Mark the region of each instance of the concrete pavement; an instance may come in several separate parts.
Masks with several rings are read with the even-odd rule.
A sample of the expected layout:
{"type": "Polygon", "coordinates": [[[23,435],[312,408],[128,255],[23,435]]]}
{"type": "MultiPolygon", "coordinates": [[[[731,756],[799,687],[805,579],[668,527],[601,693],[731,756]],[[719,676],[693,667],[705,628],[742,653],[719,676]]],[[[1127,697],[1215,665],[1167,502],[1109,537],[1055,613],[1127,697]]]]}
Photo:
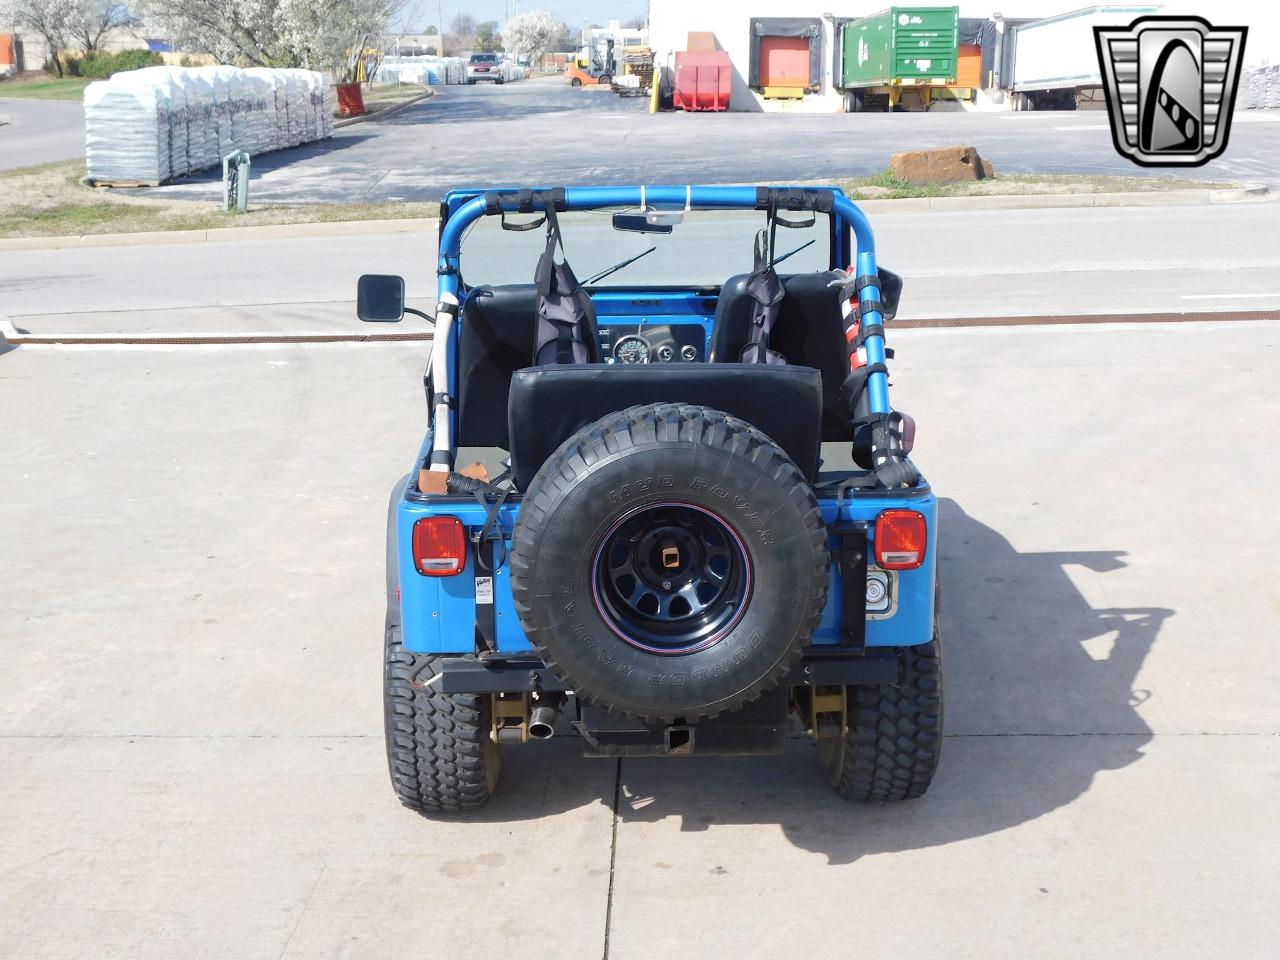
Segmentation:
{"type": "MultiPolygon", "coordinates": [[[[437,199],[446,189],[539,184],[622,184],[644,179],[667,183],[732,183],[787,182],[876,173],[886,168],[892,152],[972,143],[1002,173],[1057,173],[1166,176],[1168,172],[1138,167],[1115,152],[1105,117],[1099,112],[830,114],[648,114],[646,101],[568,88],[559,77],[503,85],[440,87],[437,96],[389,118],[338,131],[331,141],[255,159],[251,195],[262,201],[293,203],[437,199]]],[[[1280,184],[1280,111],[1238,111],[1227,154],[1188,175],[1196,179],[1251,181],[1280,184]]],[[[218,177],[204,174],[145,194],[204,199],[220,197],[218,177]]]]}
{"type": "Polygon", "coordinates": [[[0,171],[82,157],[85,151],[83,107],[81,103],[0,97],[0,113],[8,122],[0,125],[0,171]]]}
{"type": "Polygon", "coordinates": [[[917,459],[943,497],[941,559],[948,690],[947,744],[936,788],[921,802],[877,809],[846,806],[828,792],[806,740],[777,760],[584,761],[568,739],[505,750],[507,765],[494,806],[455,821],[427,821],[397,807],[386,779],[379,716],[382,536],[386,493],[413,454],[421,424],[422,345],[189,348],[20,346],[0,357],[0,542],[7,545],[0,605],[0,956],[158,958],[443,957],[541,949],[572,956],[711,958],[812,953],[815,933],[841,950],[926,958],[1270,957],[1280,926],[1272,906],[1280,828],[1269,812],[1280,767],[1280,702],[1269,650],[1278,603],[1270,562],[1280,514],[1258,506],[1256,478],[1274,475],[1280,411],[1280,324],[897,332],[894,399],[920,421],[917,459]],[[1228,458],[1196,439],[1210,410],[1228,458]]]}

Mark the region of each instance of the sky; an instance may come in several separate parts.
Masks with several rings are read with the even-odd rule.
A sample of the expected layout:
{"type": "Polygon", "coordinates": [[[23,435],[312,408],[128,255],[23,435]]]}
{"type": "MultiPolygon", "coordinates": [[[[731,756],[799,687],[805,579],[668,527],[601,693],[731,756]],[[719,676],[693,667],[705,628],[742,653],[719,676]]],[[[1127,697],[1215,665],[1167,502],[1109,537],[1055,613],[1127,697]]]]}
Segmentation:
{"type": "MultiPolygon", "coordinates": [[[[575,27],[580,27],[587,22],[606,24],[611,19],[626,20],[637,15],[643,15],[646,8],[646,0],[443,0],[444,18],[446,25],[457,12],[471,13],[478,21],[493,20],[503,23],[517,6],[520,12],[546,10],[575,27]]],[[[418,30],[438,20],[438,0],[410,0],[406,9],[408,29],[418,30]]]]}

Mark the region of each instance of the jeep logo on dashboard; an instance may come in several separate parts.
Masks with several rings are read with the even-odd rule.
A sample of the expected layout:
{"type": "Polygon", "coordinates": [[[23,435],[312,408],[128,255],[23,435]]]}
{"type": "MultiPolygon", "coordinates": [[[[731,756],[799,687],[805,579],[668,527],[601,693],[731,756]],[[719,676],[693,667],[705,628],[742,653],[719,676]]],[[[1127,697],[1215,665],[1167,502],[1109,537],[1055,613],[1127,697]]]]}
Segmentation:
{"type": "Polygon", "coordinates": [[[1199,166],[1220,155],[1227,145],[1247,27],[1215,27],[1200,17],[1146,16],[1133,21],[1127,28],[1094,27],[1113,140],[1117,151],[1142,166],[1199,166]]]}

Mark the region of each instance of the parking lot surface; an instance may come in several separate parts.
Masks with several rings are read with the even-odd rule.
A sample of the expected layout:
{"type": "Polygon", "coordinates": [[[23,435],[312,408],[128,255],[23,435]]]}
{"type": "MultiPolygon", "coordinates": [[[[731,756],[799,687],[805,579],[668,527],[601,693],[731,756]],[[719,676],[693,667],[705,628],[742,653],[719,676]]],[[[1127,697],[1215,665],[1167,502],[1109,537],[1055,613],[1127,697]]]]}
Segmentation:
{"type": "MultiPolygon", "coordinates": [[[[1134,165],[1114,151],[1105,115],[1101,112],[780,114],[776,113],[647,113],[647,102],[602,91],[569,88],[559,76],[502,85],[439,87],[436,96],[387,118],[341,128],[331,140],[254,159],[251,200],[291,203],[435,199],[450,188],[540,184],[722,183],[788,182],[879,173],[895,151],[972,144],[1002,172],[1143,175],[1161,174],[1134,165]]],[[[1237,115],[1228,155],[1196,171],[1193,178],[1280,183],[1280,111],[1242,111],[1237,115]]],[[[172,184],[148,194],[216,200],[220,195],[219,172],[172,184]]]]}
{"type": "Polygon", "coordinates": [[[0,143],[0,171],[82,157],[85,151],[84,110],[81,103],[7,98],[0,96],[0,143]]]}
{"type": "Polygon", "coordinates": [[[568,737],[505,751],[505,777],[490,808],[455,820],[425,820],[397,806],[385,774],[380,711],[385,496],[410,462],[422,425],[422,344],[238,347],[17,347],[0,356],[0,545],[0,956],[128,958],[467,957],[537,947],[558,956],[699,958],[801,955],[819,939],[843,953],[915,957],[1270,958],[1280,927],[1273,905],[1280,825],[1271,813],[1280,765],[1280,711],[1271,641],[1280,607],[1272,556],[1280,519],[1262,498],[1280,463],[1280,323],[896,332],[895,399],[921,423],[916,459],[941,496],[942,625],[948,664],[947,738],[939,779],[923,801],[883,808],[848,806],[828,791],[809,742],[796,738],[781,759],[586,761],[568,737]]]}

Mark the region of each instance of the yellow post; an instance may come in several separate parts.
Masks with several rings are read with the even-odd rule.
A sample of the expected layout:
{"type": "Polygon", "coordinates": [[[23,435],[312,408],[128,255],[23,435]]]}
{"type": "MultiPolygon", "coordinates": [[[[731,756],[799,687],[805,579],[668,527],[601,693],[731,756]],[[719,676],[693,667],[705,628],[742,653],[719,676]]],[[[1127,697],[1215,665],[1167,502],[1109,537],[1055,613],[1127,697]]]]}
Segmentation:
{"type": "Polygon", "coordinates": [[[649,112],[652,114],[659,112],[660,99],[659,94],[660,87],[661,67],[655,65],[652,77],[651,86],[651,96],[649,108],[649,112]]]}

